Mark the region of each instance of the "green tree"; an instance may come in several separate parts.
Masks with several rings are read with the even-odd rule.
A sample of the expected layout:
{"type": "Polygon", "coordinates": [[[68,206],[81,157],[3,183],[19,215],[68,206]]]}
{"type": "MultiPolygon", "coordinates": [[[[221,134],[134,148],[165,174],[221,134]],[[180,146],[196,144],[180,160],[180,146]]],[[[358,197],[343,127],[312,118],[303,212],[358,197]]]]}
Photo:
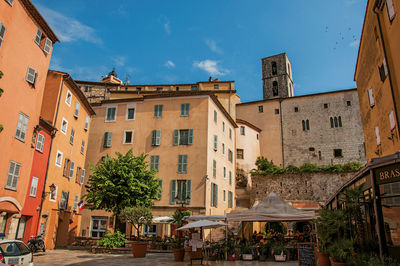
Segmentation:
{"type": "Polygon", "coordinates": [[[121,220],[130,224],[137,230],[137,236],[139,240],[140,238],[140,228],[144,225],[150,225],[152,222],[153,216],[150,208],[141,206],[139,207],[127,207],[121,211],[120,216],[121,220]]]}
{"type": "Polygon", "coordinates": [[[112,158],[107,155],[107,159],[95,166],[91,166],[92,173],[89,177],[86,187],[88,192],[84,196],[90,209],[100,209],[113,212],[117,219],[116,227],[118,227],[119,215],[124,208],[129,207],[135,207],[140,206],[149,207],[153,204],[152,200],[158,198],[160,191],[160,187],[156,178],[154,169],[150,170],[146,161],[147,155],[143,154],[135,157],[130,149],[125,155],[117,152],[117,158],[112,158]]]}

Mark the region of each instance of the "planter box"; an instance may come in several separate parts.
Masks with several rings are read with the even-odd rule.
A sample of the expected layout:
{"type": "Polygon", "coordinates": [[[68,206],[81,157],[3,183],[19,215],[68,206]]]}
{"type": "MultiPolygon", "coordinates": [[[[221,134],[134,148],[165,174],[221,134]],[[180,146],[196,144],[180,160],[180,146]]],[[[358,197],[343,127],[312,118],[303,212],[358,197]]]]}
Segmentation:
{"type": "Polygon", "coordinates": [[[251,254],[243,254],[242,257],[243,260],[249,261],[253,260],[253,255],[251,254]]]}
{"type": "Polygon", "coordinates": [[[286,255],[274,255],[275,259],[275,261],[282,262],[286,261],[286,255]]]}

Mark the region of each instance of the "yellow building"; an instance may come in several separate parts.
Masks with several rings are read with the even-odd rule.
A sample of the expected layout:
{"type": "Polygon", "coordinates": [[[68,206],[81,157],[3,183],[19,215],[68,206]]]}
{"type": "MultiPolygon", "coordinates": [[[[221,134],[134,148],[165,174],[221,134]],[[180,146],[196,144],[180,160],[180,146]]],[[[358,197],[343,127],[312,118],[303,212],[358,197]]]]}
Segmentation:
{"type": "Polygon", "coordinates": [[[85,97],[78,87],[67,73],[55,71],[49,71],[47,77],[43,99],[43,103],[41,111],[41,116],[52,124],[58,131],[52,142],[45,184],[45,191],[41,213],[40,232],[44,234],[46,248],[51,249],[55,247],[64,247],[72,242],[75,235],[79,233],[80,219],[79,210],[77,205],[80,200],[82,187],[85,177],[85,162],[91,116],[95,114],[85,97]],[[51,192],[50,187],[54,188],[51,192]]]}
{"type": "MultiPolygon", "coordinates": [[[[199,91],[190,93],[176,91],[166,94],[145,95],[139,98],[126,98],[106,100],[92,106],[97,114],[92,121],[88,147],[86,166],[99,163],[106,155],[115,156],[115,152],[125,153],[132,148],[135,155],[146,153],[151,167],[158,170],[157,177],[161,179],[160,183],[162,190],[160,199],[154,201],[153,212],[154,217],[171,216],[180,205],[176,200],[191,198],[187,206],[193,215],[223,215],[235,207],[235,165],[236,161],[235,132],[237,125],[219,101],[212,93],[199,91]]],[[[107,229],[112,231],[113,225],[113,219],[110,213],[103,211],[91,211],[86,209],[82,211],[81,236],[101,237],[107,229]]],[[[156,225],[145,230],[147,233],[160,234],[168,232],[156,225]]]]}

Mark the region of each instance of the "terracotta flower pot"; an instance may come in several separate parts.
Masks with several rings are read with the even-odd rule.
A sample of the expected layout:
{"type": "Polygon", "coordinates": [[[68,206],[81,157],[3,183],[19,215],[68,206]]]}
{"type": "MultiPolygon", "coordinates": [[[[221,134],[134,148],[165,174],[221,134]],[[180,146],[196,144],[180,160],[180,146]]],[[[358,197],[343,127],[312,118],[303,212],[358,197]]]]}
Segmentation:
{"type": "Polygon", "coordinates": [[[334,262],[330,256],[329,259],[332,266],[348,266],[348,264],[347,263],[339,262],[334,262]]]}
{"type": "Polygon", "coordinates": [[[329,254],[323,253],[318,252],[318,259],[320,266],[330,266],[329,254]]]}
{"type": "Polygon", "coordinates": [[[133,241],[135,242],[132,242],[132,249],[133,257],[136,258],[142,258],[146,256],[148,242],[137,241],[133,241]]]}
{"type": "Polygon", "coordinates": [[[174,256],[174,260],[177,261],[182,261],[184,260],[185,250],[186,249],[173,249],[174,256]]]}

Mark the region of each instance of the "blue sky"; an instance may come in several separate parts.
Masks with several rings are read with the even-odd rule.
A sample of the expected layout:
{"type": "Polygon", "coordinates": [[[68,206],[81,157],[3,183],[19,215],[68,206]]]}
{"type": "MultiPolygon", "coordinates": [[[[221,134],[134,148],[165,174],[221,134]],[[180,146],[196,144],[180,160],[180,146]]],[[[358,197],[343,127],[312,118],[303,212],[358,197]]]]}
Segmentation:
{"type": "Polygon", "coordinates": [[[98,81],[115,67],[119,78],[125,80],[127,73],[131,84],[193,83],[208,80],[209,76],[223,80],[235,80],[235,86],[242,101],[262,100],[261,58],[283,52],[287,53],[292,63],[295,95],[315,93],[356,87],[353,78],[366,3],[365,0],[251,0],[244,1],[234,0],[167,0],[83,0],[56,1],[52,0],[32,0],[62,42],[54,46],[50,68],[70,73],[74,79],[98,81]]]}

